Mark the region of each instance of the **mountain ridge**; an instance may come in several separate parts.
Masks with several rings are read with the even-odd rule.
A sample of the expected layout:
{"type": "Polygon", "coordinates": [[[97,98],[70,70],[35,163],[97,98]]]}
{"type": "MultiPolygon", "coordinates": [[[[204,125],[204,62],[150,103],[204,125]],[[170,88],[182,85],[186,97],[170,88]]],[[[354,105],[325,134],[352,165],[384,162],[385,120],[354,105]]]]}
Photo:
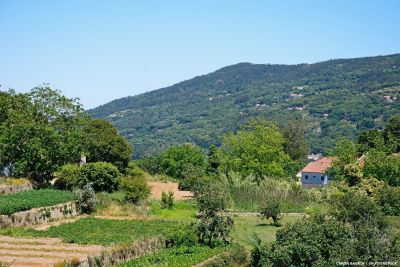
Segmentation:
{"type": "Polygon", "coordinates": [[[307,131],[307,138],[315,152],[323,152],[332,147],[335,138],[330,134],[323,134],[327,129],[332,130],[342,136],[353,137],[360,131],[374,127],[381,127],[388,117],[399,113],[398,90],[396,86],[400,86],[400,54],[393,55],[346,59],[336,59],[309,64],[303,63],[294,65],[276,64],[256,64],[244,62],[224,67],[210,73],[177,83],[173,85],[133,96],[117,99],[88,111],[93,117],[106,119],[112,122],[134,147],[136,158],[156,153],[168,146],[184,142],[190,142],[206,147],[213,143],[218,144],[223,134],[237,129],[240,124],[254,117],[261,116],[283,123],[289,119],[301,119],[308,126],[314,128],[307,131]],[[385,100],[381,94],[374,91],[395,87],[390,93],[394,99],[385,100]],[[368,105],[365,112],[353,105],[368,105]]]}

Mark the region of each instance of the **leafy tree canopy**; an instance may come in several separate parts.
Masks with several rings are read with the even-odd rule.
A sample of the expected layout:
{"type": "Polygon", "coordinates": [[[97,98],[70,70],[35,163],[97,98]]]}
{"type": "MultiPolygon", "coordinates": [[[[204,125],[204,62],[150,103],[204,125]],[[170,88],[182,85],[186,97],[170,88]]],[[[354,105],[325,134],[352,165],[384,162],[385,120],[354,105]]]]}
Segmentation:
{"type": "Polygon", "coordinates": [[[114,127],[107,122],[91,121],[90,117],[84,112],[78,99],[64,97],[59,90],[54,90],[47,86],[33,88],[29,93],[17,93],[13,90],[0,93],[0,165],[12,165],[14,169],[13,175],[27,177],[42,185],[50,181],[58,168],[66,164],[79,162],[81,154],[89,154],[93,159],[89,158],[89,161],[106,161],[114,163],[123,168],[127,166],[131,151],[126,141],[118,135],[114,127]],[[108,146],[104,144],[108,142],[108,146]]]}
{"type": "Polygon", "coordinates": [[[283,177],[288,176],[285,172],[285,167],[291,160],[289,156],[284,150],[284,138],[279,129],[276,123],[268,121],[254,120],[245,125],[235,133],[231,133],[225,136],[221,148],[221,164],[219,168],[222,172],[227,173],[230,171],[241,173],[243,176],[254,175],[259,182],[264,176],[275,177],[283,177]]]}
{"type": "Polygon", "coordinates": [[[88,153],[87,158],[89,162],[94,162],[103,161],[111,163],[118,167],[118,168],[122,173],[128,165],[132,154],[132,148],[124,138],[120,135],[112,124],[107,121],[99,119],[88,121],[84,129],[85,133],[85,151],[88,153]]]}

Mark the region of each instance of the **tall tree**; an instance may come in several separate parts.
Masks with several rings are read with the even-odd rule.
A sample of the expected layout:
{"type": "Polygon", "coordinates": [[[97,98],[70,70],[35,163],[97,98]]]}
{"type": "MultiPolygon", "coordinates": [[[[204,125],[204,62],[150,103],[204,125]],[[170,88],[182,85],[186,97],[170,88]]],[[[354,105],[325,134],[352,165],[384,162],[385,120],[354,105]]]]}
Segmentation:
{"type": "Polygon", "coordinates": [[[225,136],[221,148],[221,161],[220,170],[226,173],[232,171],[240,173],[244,176],[253,175],[258,182],[262,180],[264,176],[277,177],[282,177],[287,176],[284,170],[286,165],[291,161],[289,155],[284,152],[284,139],[276,123],[268,121],[254,120],[241,127],[237,134],[231,133],[225,136]]]}
{"type": "Polygon", "coordinates": [[[49,87],[37,87],[27,94],[18,94],[14,91],[2,92],[0,98],[2,119],[0,122],[0,164],[6,165],[11,163],[14,167],[14,174],[18,176],[25,176],[31,178],[39,183],[45,183],[51,179],[54,172],[59,166],[69,162],[79,161],[79,156],[82,151],[83,125],[87,118],[83,111],[79,102],[75,99],[69,99],[61,95],[59,91],[50,89],[49,87]]]}
{"type": "Polygon", "coordinates": [[[305,140],[305,126],[304,122],[292,120],[288,122],[287,126],[283,128],[282,132],[285,140],[284,147],[286,153],[290,155],[293,160],[299,160],[304,159],[310,151],[310,146],[305,140]]]}
{"type": "Polygon", "coordinates": [[[89,121],[84,129],[85,135],[85,153],[87,153],[87,160],[90,162],[95,162],[102,161],[112,163],[122,172],[124,172],[130,161],[132,152],[132,148],[124,138],[119,134],[114,126],[110,122],[99,119],[89,121]]]}
{"type": "Polygon", "coordinates": [[[400,151],[400,116],[398,116],[390,118],[385,127],[383,133],[385,141],[388,146],[392,147],[393,151],[399,153],[400,151]]]}

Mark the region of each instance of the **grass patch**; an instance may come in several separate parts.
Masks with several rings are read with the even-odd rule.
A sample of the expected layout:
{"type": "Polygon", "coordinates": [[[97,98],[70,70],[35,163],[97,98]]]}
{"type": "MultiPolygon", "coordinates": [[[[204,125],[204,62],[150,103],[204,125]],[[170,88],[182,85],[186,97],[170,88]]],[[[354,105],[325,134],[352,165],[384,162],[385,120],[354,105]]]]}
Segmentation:
{"type": "Polygon", "coordinates": [[[179,220],[186,221],[195,219],[195,215],[197,212],[197,207],[194,201],[190,200],[185,200],[183,201],[176,201],[172,209],[162,209],[161,206],[160,201],[151,201],[150,204],[150,215],[158,219],[166,219],[179,220]]]}
{"type": "MultiPolygon", "coordinates": [[[[282,227],[277,227],[273,225],[273,221],[271,219],[267,220],[263,220],[258,216],[235,216],[234,219],[234,229],[232,233],[233,240],[238,243],[248,248],[252,247],[251,246],[252,238],[255,233],[261,240],[266,242],[270,242],[275,240],[275,233],[282,227]]],[[[280,221],[282,226],[286,224],[295,222],[303,217],[283,217],[280,221]]]]}
{"type": "Polygon", "coordinates": [[[7,215],[12,214],[16,212],[29,210],[33,208],[56,205],[56,204],[65,203],[74,200],[75,198],[72,192],[68,191],[64,191],[49,189],[45,189],[41,190],[35,190],[20,192],[13,194],[0,196],[0,214],[7,215]]]}
{"type": "Polygon", "coordinates": [[[160,201],[156,200],[145,201],[138,204],[134,204],[124,201],[124,192],[106,193],[102,192],[97,194],[99,200],[99,204],[96,211],[96,215],[115,216],[134,216],[147,217],[150,219],[175,220],[188,221],[194,219],[197,212],[197,208],[194,200],[183,200],[175,201],[174,205],[172,209],[162,209],[160,201]]]}
{"type": "Polygon", "coordinates": [[[149,220],[111,220],[91,218],[83,218],[73,222],[51,227],[45,231],[39,231],[28,228],[14,228],[0,229],[0,234],[16,236],[45,237],[50,237],[61,238],[65,242],[70,243],[107,245],[132,243],[153,237],[166,234],[179,229],[184,224],[173,221],[149,220]]]}
{"type": "Polygon", "coordinates": [[[189,267],[204,261],[210,258],[227,250],[230,247],[221,247],[211,248],[204,246],[194,246],[192,247],[182,247],[172,248],[166,249],[156,253],[150,255],[137,258],[124,263],[119,266],[124,267],[130,267],[163,266],[189,267]]]}

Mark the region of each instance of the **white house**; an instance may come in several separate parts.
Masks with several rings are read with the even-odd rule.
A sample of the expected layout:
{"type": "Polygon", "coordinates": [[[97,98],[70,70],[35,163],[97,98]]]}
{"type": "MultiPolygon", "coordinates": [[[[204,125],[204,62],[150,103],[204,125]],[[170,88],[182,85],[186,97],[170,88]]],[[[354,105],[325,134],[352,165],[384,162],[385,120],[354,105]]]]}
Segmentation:
{"type": "Polygon", "coordinates": [[[327,171],[332,165],[332,159],[325,157],[322,158],[313,162],[310,162],[306,167],[302,169],[301,174],[301,183],[304,185],[327,185],[328,183],[328,178],[327,171]]]}

